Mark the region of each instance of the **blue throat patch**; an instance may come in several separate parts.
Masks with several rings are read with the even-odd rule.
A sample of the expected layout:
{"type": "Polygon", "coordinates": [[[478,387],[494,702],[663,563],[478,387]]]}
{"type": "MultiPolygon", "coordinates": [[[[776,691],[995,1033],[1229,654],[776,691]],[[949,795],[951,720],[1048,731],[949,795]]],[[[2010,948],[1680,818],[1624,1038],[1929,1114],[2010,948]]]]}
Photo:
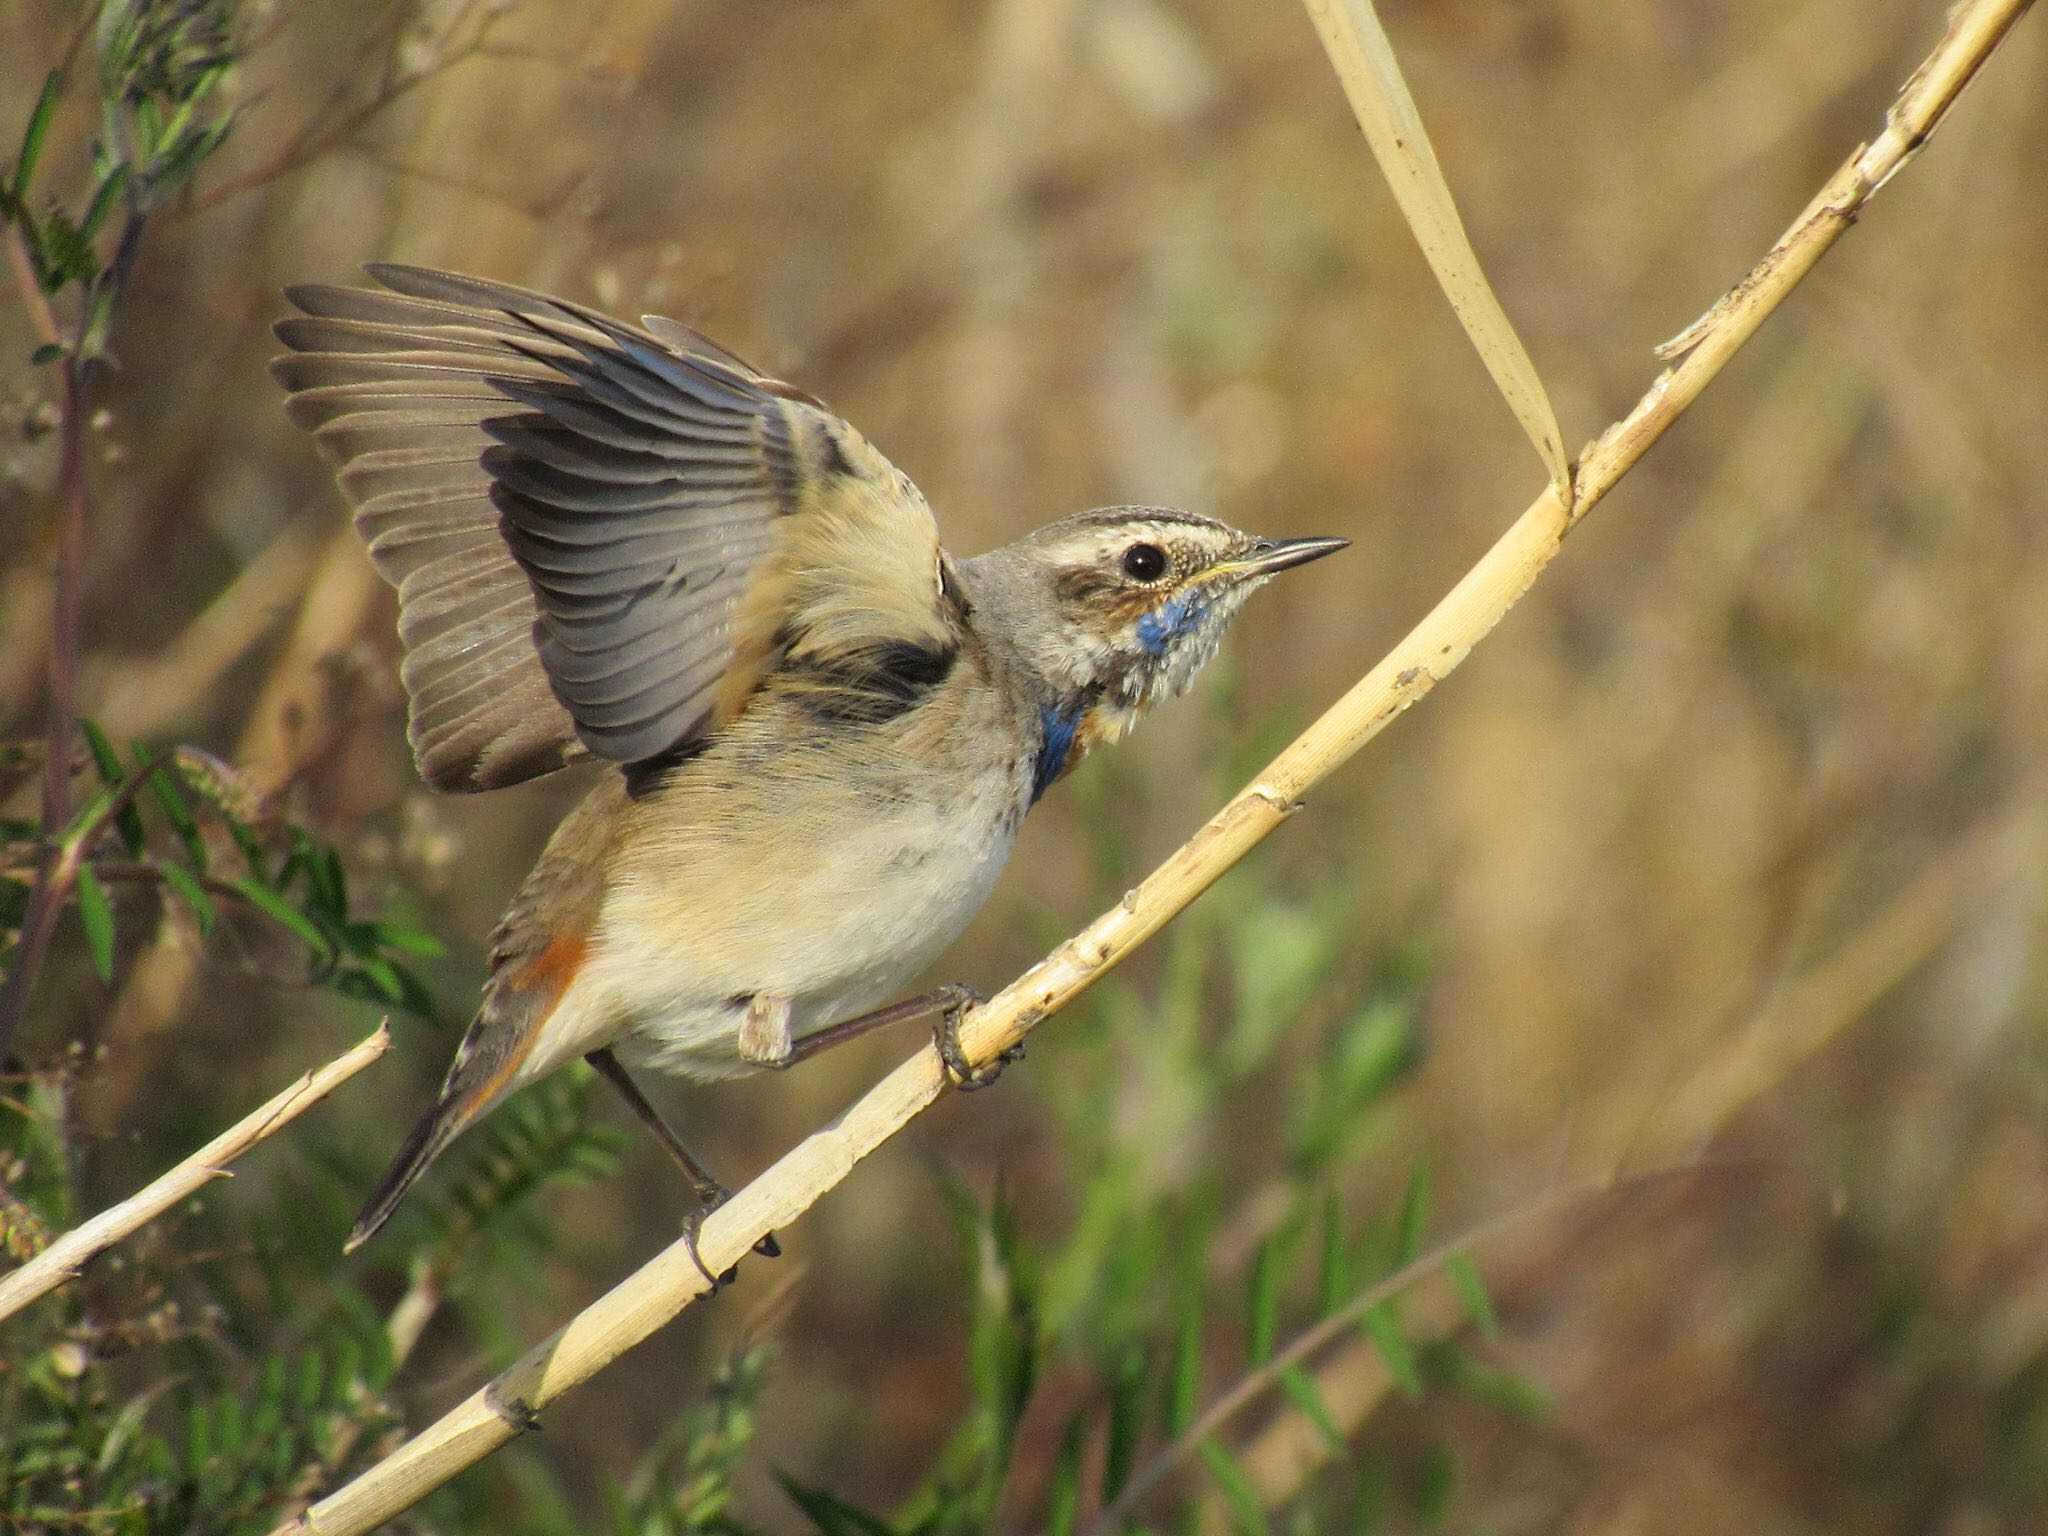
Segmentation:
{"type": "Polygon", "coordinates": [[[1135,634],[1139,645],[1151,656],[1160,658],[1174,638],[1199,623],[1205,611],[1204,605],[1188,599],[1172,599],[1140,616],[1135,625],[1135,634]]]}
{"type": "Polygon", "coordinates": [[[1058,777],[1070,756],[1084,710],[1082,704],[1077,701],[1061,706],[1046,706],[1041,713],[1042,741],[1034,769],[1031,803],[1035,804],[1058,777]]]}

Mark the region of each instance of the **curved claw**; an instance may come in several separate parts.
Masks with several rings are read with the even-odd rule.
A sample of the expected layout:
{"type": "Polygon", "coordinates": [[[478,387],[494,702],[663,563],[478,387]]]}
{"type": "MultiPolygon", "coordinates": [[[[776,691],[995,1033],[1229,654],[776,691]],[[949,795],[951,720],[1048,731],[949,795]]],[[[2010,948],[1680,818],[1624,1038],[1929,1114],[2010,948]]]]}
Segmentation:
{"type": "Polygon", "coordinates": [[[933,1035],[935,1048],[954,1087],[961,1092],[975,1091],[992,1085],[1010,1063],[1023,1059],[1026,1051],[1022,1042],[1009,1048],[994,1060],[978,1067],[968,1060],[959,1040],[959,1022],[965,1012],[986,1002],[987,995],[971,988],[958,987],[959,998],[945,1008],[933,1035]]]}
{"type": "MultiPolygon", "coordinates": [[[[698,1244],[699,1235],[706,1218],[724,1203],[722,1199],[703,1205],[691,1213],[684,1223],[683,1234],[691,1260],[706,1280],[712,1295],[737,1279],[737,1264],[714,1276],[702,1257],[698,1244]]],[[[753,1252],[768,1258],[780,1257],[781,1251],[777,1237],[771,1232],[762,1236],[753,1246],[753,1252]]]]}
{"type": "Polygon", "coordinates": [[[709,1295],[715,1296],[723,1287],[734,1282],[737,1276],[737,1265],[732,1266],[720,1274],[714,1274],[708,1267],[701,1254],[698,1241],[702,1226],[710,1210],[716,1207],[694,1210],[684,1222],[683,1235],[687,1250],[692,1262],[707,1282],[709,1295]]]}

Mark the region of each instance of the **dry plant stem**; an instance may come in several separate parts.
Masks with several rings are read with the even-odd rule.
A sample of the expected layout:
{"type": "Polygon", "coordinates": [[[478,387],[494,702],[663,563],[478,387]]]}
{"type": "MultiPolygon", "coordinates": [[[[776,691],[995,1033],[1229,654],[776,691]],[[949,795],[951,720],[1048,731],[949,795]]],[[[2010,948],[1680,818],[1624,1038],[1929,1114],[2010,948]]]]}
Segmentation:
{"type": "Polygon", "coordinates": [[[1497,386],[1530,439],[1560,496],[1569,499],[1571,483],[1561,430],[1540,377],[1480,266],[1372,0],[1305,0],[1306,7],[1387,183],[1439,283],[1497,386]]]}
{"type": "MultiPolygon", "coordinates": [[[[1895,103],[1882,136],[1854,154],[1782,239],[1688,337],[1690,354],[1658,378],[1634,410],[1588,449],[1579,466],[1572,514],[1548,487],[1427,617],[1384,659],[1136,889],[965,1020],[959,1037],[970,1061],[988,1063],[1110,970],[1200,894],[1300,806],[1301,797],[1434,687],[1495,626],[1557,553],[1562,539],[1678,417],[1844,231],[1878,187],[1915,152],[2030,0],[1968,0],[1954,12],[1947,34],[1895,103]]],[[[679,1240],[441,1419],[281,1530],[351,1536],[374,1528],[535,1423],[537,1412],[665,1324],[706,1289],[695,1258],[679,1240]]],[[[789,1225],[874,1150],[942,1095],[945,1079],[936,1052],[927,1049],[898,1067],[831,1124],[803,1141],[707,1219],[698,1237],[703,1260],[714,1272],[738,1263],[760,1237],[789,1225]]]]}
{"type": "MultiPolygon", "coordinates": [[[[0,1061],[7,1059],[76,873],[76,862],[66,858],[59,843],[70,814],[70,770],[76,719],[84,534],[87,512],[83,447],[91,362],[72,354],[63,359],[57,551],[41,826],[47,851],[25,913],[20,936],[0,992],[0,1061]]],[[[22,291],[40,293],[32,283],[22,291]]]]}
{"type": "Polygon", "coordinates": [[[78,1273],[88,1261],[217,1178],[228,1176],[226,1167],[385,1053],[390,1043],[389,1027],[383,1025],[345,1054],[308,1073],[270,1101],[130,1197],[59,1238],[34,1259],[0,1279],[0,1320],[7,1318],[78,1273]]]}
{"type": "Polygon", "coordinates": [[[37,280],[33,265],[19,229],[9,223],[0,234],[0,243],[4,243],[11,276],[37,335],[39,345],[61,344],[62,336],[51,307],[37,280]]]}

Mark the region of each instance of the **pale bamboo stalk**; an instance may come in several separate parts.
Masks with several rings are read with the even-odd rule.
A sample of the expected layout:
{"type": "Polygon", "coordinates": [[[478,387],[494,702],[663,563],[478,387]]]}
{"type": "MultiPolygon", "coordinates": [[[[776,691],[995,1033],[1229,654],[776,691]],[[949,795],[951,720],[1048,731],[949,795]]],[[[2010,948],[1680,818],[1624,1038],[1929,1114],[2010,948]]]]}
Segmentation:
{"type": "MultiPolygon", "coordinates": [[[[1558,552],[1562,538],[1676,420],[1855,219],[1874,192],[1912,156],[2031,0],[1967,0],[1954,11],[1945,37],[1900,94],[1877,141],[1856,151],[1752,271],[1680,339],[1686,357],[1657,378],[1635,408],[1587,449],[1578,467],[1572,512],[1549,486],[1405,639],[1138,887],[965,1020],[960,1040],[971,1062],[988,1063],[1117,965],[1299,808],[1302,797],[1447,676],[1511,608],[1558,552]]],[[[353,1536],[380,1525],[535,1423],[537,1413],[671,1320],[707,1287],[687,1244],[678,1240],[438,1421],[277,1532],[353,1536]]],[[[829,1126],[808,1137],[711,1215],[698,1235],[704,1261],[715,1272],[738,1263],[763,1235],[787,1226],[943,1093],[945,1074],[929,1048],[901,1064],[829,1126]]]]}
{"type": "Polygon", "coordinates": [[[0,1321],[5,1319],[80,1272],[90,1260],[215,1179],[229,1176],[226,1167],[384,1054],[390,1044],[389,1026],[381,1023],[375,1031],[343,1055],[310,1072],[248,1116],[133,1195],[62,1236],[28,1263],[0,1278],[0,1321]]]}

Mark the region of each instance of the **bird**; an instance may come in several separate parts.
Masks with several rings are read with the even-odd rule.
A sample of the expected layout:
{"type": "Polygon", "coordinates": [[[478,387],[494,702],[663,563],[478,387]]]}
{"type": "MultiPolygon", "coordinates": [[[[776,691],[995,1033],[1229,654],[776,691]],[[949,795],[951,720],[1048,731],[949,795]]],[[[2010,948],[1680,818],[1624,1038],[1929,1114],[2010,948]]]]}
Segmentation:
{"type": "Polygon", "coordinates": [[[1160,700],[1186,692],[1247,597],[1274,576],[1345,547],[1343,538],[1261,538],[1189,510],[1122,505],[1072,514],[972,559],[945,552],[930,507],[913,482],[828,407],[674,320],[649,315],[636,327],[564,298],[425,267],[376,262],[364,269],[379,287],[292,285],[272,372],[336,473],[374,567],[397,591],[410,745],[426,785],[451,794],[497,790],[591,761],[604,771],[551,837],[490,939],[488,981],[440,1090],[365,1206],[344,1245],[352,1253],[380,1229],[427,1166],[459,1134],[521,1087],[584,1057],[615,1087],[691,1177],[701,1217],[727,1194],[648,1103],[627,1066],[711,1081],[789,1065],[880,1024],[936,1015],[935,1044],[956,1087],[987,1080],[959,1052],[958,1020],[982,995],[961,984],[888,1002],[938,959],[988,897],[1027,811],[1089,753],[1124,736],[1160,700]]]}

